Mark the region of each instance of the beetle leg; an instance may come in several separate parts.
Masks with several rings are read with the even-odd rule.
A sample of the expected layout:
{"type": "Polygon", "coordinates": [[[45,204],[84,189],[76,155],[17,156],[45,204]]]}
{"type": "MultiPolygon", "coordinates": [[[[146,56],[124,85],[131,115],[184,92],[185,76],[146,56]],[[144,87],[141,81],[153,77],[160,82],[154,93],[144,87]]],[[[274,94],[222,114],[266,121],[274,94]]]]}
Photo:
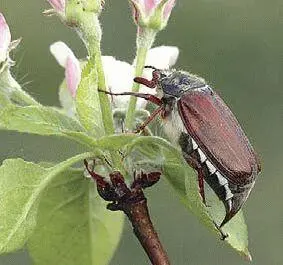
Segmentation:
{"type": "Polygon", "coordinates": [[[204,189],[204,177],[203,170],[201,169],[197,171],[198,173],[198,178],[199,192],[203,200],[203,202],[205,205],[206,206],[207,206],[206,201],[204,189]]]}
{"type": "Polygon", "coordinates": [[[109,95],[120,96],[126,95],[133,96],[140,98],[142,98],[153,103],[154,104],[160,106],[162,105],[162,100],[157,97],[153,95],[149,94],[139,93],[132,92],[114,93],[107,91],[98,89],[99,92],[102,92],[109,95]]]}
{"type": "Polygon", "coordinates": [[[159,107],[153,111],[151,115],[139,126],[138,127],[135,132],[138,133],[144,130],[147,125],[153,120],[157,117],[156,116],[160,114],[163,110],[163,106],[161,106],[159,107]]]}
{"type": "Polygon", "coordinates": [[[201,166],[197,159],[191,156],[186,154],[185,157],[184,155],[186,161],[189,165],[190,167],[194,168],[197,172],[198,176],[198,180],[199,192],[202,198],[203,202],[207,208],[204,187],[204,179],[205,175],[204,171],[201,166]]]}

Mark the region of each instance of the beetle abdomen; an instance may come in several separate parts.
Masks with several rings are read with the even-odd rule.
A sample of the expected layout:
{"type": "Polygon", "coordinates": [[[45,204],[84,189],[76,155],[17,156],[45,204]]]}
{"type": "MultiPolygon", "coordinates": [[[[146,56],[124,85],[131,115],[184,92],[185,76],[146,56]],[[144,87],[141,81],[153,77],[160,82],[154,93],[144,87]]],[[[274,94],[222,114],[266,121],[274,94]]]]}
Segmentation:
{"type": "MultiPolygon", "coordinates": [[[[179,143],[182,149],[184,158],[185,158],[189,165],[199,172],[199,169],[202,169],[203,175],[206,183],[210,186],[217,196],[223,203],[225,207],[226,213],[225,217],[220,226],[222,226],[230,220],[241,208],[247,199],[252,188],[255,182],[251,182],[244,185],[240,185],[234,184],[227,179],[227,177],[210,161],[206,155],[200,148],[190,135],[186,133],[182,133],[179,139],[179,143]]],[[[254,178],[257,173],[254,171],[254,178]]]]}

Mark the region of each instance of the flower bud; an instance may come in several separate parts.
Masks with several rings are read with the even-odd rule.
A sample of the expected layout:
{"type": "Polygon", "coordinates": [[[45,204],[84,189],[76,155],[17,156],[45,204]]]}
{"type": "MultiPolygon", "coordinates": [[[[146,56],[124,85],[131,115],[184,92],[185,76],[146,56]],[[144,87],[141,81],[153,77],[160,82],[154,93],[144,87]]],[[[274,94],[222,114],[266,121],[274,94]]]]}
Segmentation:
{"type": "Polygon", "coordinates": [[[42,13],[48,16],[57,15],[64,21],[66,17],[66,7],[65,0],[46,0],[50,3],[49,4],[54,8],[46,10],[42,13]]]}
{"type": "Polygon", "coordinates": [[[9,48],[11,41],[11,35],[9,27],[3,15],[0,12],[0,63],[4,62],[8,58],[9,50],[10,50],[9,48]]]}
{"type": "Polygon", "coordinates": [[[52,15],[57,14],[64,21],[70,26],[77,26],[81,17],[83,13],[88,12],[86,13],[90,12],[94,14],[100,14],[101,11],[104,5],[104,0],[66,0],[47,0],[49,3],[53,8],[48,10],[45,10],[44,13],[46,15],[52,15]]]}
{"type": "Polygon", "coordinates": [[[53,7],[56,12],[61,13],[59,12],[64,12],[65,10],[65,0],[48,0],[49,4],[53,7]]]}
{"type": "Polygon", "coordinates": [[[66,4],[65,0],[47,0],[49,4],[53,7],[53,9],[49,9],[44,11],[43,14],[47,15],[47,16],[56,14],[57,15],[63,19],[65,19],[65,16],[66,4]]]}
{"type": "Polygon", "coordinates": [[[149,28],[158,31],[162,30],[166,26],[172,10],[175,4],[176,0],[129,0],[132,5],[133,9],[132,10],[134,19],[137,25],[142,28],[149,28]]]}
{"type": "Polygon", "coordinates": [[[71,50],[65,43],[61,42],[55,42],[57,43],[53,43],[50,47],[50,50],[52,54],[60,65],[65,68],[65,75],[67,87],[68,90],[74,99],[77,89],[81,79],[81,69],[79,60],[75,57],[74,53],[71,50]]]}

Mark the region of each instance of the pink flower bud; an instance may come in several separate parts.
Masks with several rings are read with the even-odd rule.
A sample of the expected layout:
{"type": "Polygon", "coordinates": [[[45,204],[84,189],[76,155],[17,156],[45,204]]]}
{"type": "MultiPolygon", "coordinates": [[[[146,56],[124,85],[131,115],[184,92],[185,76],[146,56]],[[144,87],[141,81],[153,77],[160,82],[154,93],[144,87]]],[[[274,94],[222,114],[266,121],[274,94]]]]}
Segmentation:
{"type": "Polygon", "coordinates": [[[133,7],[133,16],[135,21],[138,26],[142,27],[146,27],[154,29],[161,30],[166,26],[172,10],[176,2],[176,0],[129,0],[133,7]]]}
{"type": "Polygon", "coordinates": [[[165,6],[163,15],[164,17],[164,19],[168,20],[172,10],[175,5],[176,0],[169,0],[165,6]]]}
{"type": "Polygon", "coordinates": [[[75,97],[77,89],[81,79],[81,72],[80,63],[79,61],[71,50],[65,43],[61,42],[55,42],[57,43],[53,43],[50,47],[50,50],[52,54],[60,65],[65,68],[65,75],[67,87],[69,91],[73,98],[75,97]]]}
{"type": "Polygon", "coordinates": [[[73,98],[76,96],[76,92],[80,82],[81,78],[81,70],[79,62],[76,57],[70,56],[67,59],[65,71],[65,75],[67,87],[71,94],[73,98]]]}
{"type": "Polygon", "coordinates": [[[49,3],[57,13],[65,13],[65,0],[47,0],[49,3]]]}
{"type": "Polygon", "coordinates": [[[6,60],[8,56],[9,50],[9,46],[11,42],[11,35],[9,27],[3,15],[0,12],[0,62],[2,62],[6,60]]]}

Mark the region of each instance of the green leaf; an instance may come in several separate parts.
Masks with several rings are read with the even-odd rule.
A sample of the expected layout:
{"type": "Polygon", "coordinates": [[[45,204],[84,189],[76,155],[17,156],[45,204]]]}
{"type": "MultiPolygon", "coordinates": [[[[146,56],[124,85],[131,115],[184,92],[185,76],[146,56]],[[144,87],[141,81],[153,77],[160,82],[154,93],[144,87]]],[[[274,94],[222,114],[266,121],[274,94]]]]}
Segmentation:
{"type": "MultiPolygon", "coordinates": [[[[219,231],[216,228],[209,214],[208,213],[206,208],[202,201],[202,199],[199,193],[199,188],[198,186],[196,173],[183,162],[185,161],[178,161],[181,162],[176,164],[172,163],[165,164],[164,168],[164,172],[167,179],[172,186],[178,194],[181,200],[189,210],[193,212],[201,221],[204,225],[208,227],[211,231],[215,232],[220,239],[219,231]]],[[[209,205],[213,208],[214,208],[214,205],[209,205]]]]}
{"type": "Polygon", "coordinates": [[[97,140],[97,146],[102,149],[105,149],[115,151],[123,148],[127,145],[129,144],[136,139],[138,139],[138,135],[134,134],[121,134],[117,135],[112,135],[101,137],[101,138],[97,140]]]}
{"type": "MultiPolygon", "coordinates": [[[[224,233],[230,234],[226,241],[226,242],[238,251],[242,255],[248,260],[252,260],[251,256],[248,249],[248,232],[247,227],[244,216],[243,211],[241,210],[226,224],[224,225],[223,229],[224,233]]],[[[222,222],[225,212],[223,204],[217,197],[213,191],[210,188],[206,190],[207,200],[208,205],[212,205],[214,207],[208,207],[207,209],[209,213],[218,224],[222,222]]]]}
{"type": "Polygon", "coordinates": [[[69,99],[65,103],[69,109],[64,109],[60,110],[55,108],[42,106],[33,99],[26,93],[24,92],[12,77],[8,78],[11,74],[7,71],[2,72],[0,71],[0,129],[13,130],[21,132],[43,135],[51,135],[64,136],[69,138],[89,147],[92,147],[94,141],[86,132],[79,122],[72,117],[74,114],[74,105],[72,109],[69,99]],[[7,78],[10,82],[4,82],[7,78]]]}
{"type": "Polygon", "coordinates": [[[85,127],[88,132],[97,138],[103,135],[104,133],[102,118],[102,116],[100,108],[99,97],[97,89],[98,80],[97,79],[97,72],[94,64],[89,61],[82,71],[82,78],[76,94],[76,110],[81,124],[85,127]]]}
{"type": "Polygon", "coordinates": [[[13,251],[23,247],[36,225],[37,210],[40,198],[42,193],[49,184],[59,173],[75,163],[89,157],[93,157],[93,153],[84,153],[71,158],[53,167],[46,169],[35,164],[19,159],[11,159],[5,160],[0,168],[0,253],[5,253],[13,251]]]}
{"type": "Polygon", "coordinates": [[[5,63],[2,68],[0,70],[0,108],[3,107],[3,102],[9,103],[13,103],[19,105],[25,106],[32,105],[40,105],[36,100],[23,90],[22,89],[21,87],[11,75],[9,66],[5,63]]]}
{"type": "MultiPolygon", "coordinates": [[[[80,143],[88,147],[92,150],[97,147],[98,147],[97,142],[95,139],[89,136],[85,133],[80,132],[66,131],[65,130],[64,135],[71,139],[80,143]]],[[[100,152],[97,150],[96,150],[96,151],[100,152]]]]}
{"type": "Polygon", "coordinates": [[[0,88],[0,109],[1,109],[5,107],[10,104],[11,104],[11,102],[7,95],[4,94],[3,91],[2,92],[0,88]]]}
{"type": "Polygon", "coordinates": [[[106,209],[106,202],[101,199],[98,195],[93,180],[82,178],[82,172],[78,172],[73,170],[67,170],[54,180],[45,192],[39,207],[39,215],[38,224],[34,233],[28,243],[28,248],[35,265],[47,265],[51,264],[70,265],[76,265],[80,264],[87,265],[106,265],[110,260],[119,242],[123,226],[123,214],[120,212],[112,212],[106,209]]]}
{"type": "Polygon", "coordinates": [[[79,124],[79,122],[67,116],[55,108],[39,106],[30,106],[22,107],[11,104],[0,110],[0,126],[8,130],[13,130],[21,132],[37,134],[44,135],[55,135],[62,136],[66,134],[66,132],[83,132],[84,128],[79,124]]]}
{"type": "Polygon", "coordinates": [[[65,132],[65,134],[69,136],[68,137],[73,139],[93,149],[94,148],[98,148],[102,150],[115,151],[116,151],[123,148],[128,144],[129,144],[134,140],[138,138],[138,135],[132,134],[120,134],[104,136],[96,140],[92,138],[85,134],[78,132],[65,132]]]}
{"type": "MultiPolygon", "coordinates": [[[[206,190],[206,196],[209,200],[208,203],[211,207],[205,207],[200,196],[196,173],[189,167],[183,158],[181,152],[164,139],[157,137],[139,137],[131,142],[127,147],[127,152],[129,156],[134,155],[137,151],[143,155],[142,161],[130,161],[134,164],[141,166],[150,164],[159,166],[163,168],[163,172],[166,178],[178,195],[181,201],[190,211],[194,213],[207,228],[215,234],[220,242],[220,234],[214,225],[213,220],[220,224],[225,214],[223,206],[211,189],[206,190]]],[[[248,249],[248,236],[247,229],[242,211],[240,211],[232,220],[223,227],[223,231],[230,236],[225,240],[230,246],[249,259],[250,255],[248,249]]],[[[141,158],[136,155],[139,159],[141,158]]]]}
{"type": "Polygon", "coordinates": [[[13,160],[5,160],[3,164],[0,168],[0,216],[1,223],[0,230],[0,253],[10,252],[23,247],[28,237],[32,232],[36,224],[36,211],[38,204],[38,194],[36,194],[35,190],[39,190],[45,180],[44,175],[44,170],[40,167],[34,164],[26,162],[20,159],[13,160]]]}

